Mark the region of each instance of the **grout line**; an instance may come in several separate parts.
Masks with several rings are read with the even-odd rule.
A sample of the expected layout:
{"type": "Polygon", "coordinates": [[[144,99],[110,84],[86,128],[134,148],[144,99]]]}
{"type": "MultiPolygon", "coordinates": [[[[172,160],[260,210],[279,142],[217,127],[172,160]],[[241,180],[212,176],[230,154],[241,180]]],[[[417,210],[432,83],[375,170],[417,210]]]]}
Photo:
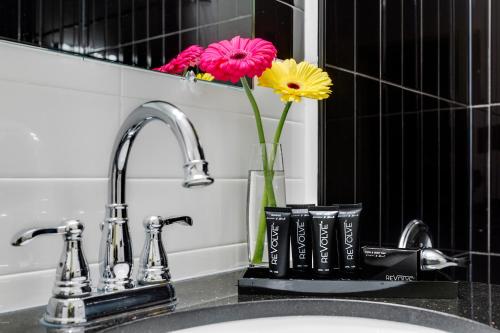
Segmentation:
{"type": "MultiPolygon", "coordinates": [[[[165,1],[167,0],[161,0],[162,4],[161,6],[162,18],[162,34],[165,34],[165,25],[166,11],[165,13],[166,6],[165,1]]],[[[161,63],[164,64],[166,63],[165,45],[166,41],[164,39],[161,41],[162,49],[162,55],[161,59],[162,59],[161,63]]]]}
{"type": "MultiPolygon", "coordinates": [[[[62,182],[69,181],[101,181],[108,182],[108,177],[98,178],[94,177],[84,178],[80,178],[70,177],[66,178],[56,177],[53,178],[49,177],[44,178],[42,177],[28,177],[24,178],[18,177],[14,178],[8,178],[4,177],[0,178],[0,182],[21,182],[44,181],[62,182]]],[[[170,182],[180,182],[185,179],[182,177],[128,177],[126,181],[152,181],[159,182],[157,181],[170,182]]],[[[248,181],[247,177],[236,177],[232,178],[224,177],[215,177],[216,182],[246,181],[248,181]]],[[[303,181],[305,178],[290,177],[286,177],[286,181],[303,181]]]]}
{"type": "Polygon", "coordinates": [[[291,4],[286,2],[282,0],[274,0],[274,1],[284,5],[292,9],[292,10],[296,10],[300,12],[304,13],[304,10],[303,9],[291,4]]]}
{"type": "MultiPolygon", "coordinates": [[[[150,15],[150,1],[146,0],[146,34],[147,38],[146,45],[146,68],[149,69],[151,68],[152,59],[151,57],[150,36],[150,21],[149,23],[150,15]]],[[[121,42],[122,41],[118,42],[121,43],[121,42]]]]}
{"type": "Polygon", "coordinates": [[[382,131],[382,86],[381,82],[382,78],[382,1],[384,0],[379,0],[379,84],[378,82],[379,88],[379,236],[379,247],[382,243],[382,158],[383,154],[382,131]]]}
{"type": "Polygon", "coordinates": [[[449,46],[450,50],[449,59],[449,74],[448,81],[450,89],[450,96],[454,98],[456,97],[456,90],[454,84],[456,80],[454,68],[455,68],[455,54],[456,56],[455,49],[455,11],[454,3],[452,0],[449,7],[451,16],[450,24],[449,29],[450,27],[450,32],[453,36],[453,38],[449,38],[449,46]]]}
{"type": "Polygon", "coordinates": [[[42,46],[43,32],[43,2],[42,0],[38,0],[39,6],[39,11],[38,16],[39,20],[38,29],[39,29],[38,34],[38,39],[39,37],[38,44],[40,48],[42,46]]]}
{"type": "MultiPolygon", "coordinates": [[[[437,223],[437,244],[440,248],[441,232],[441,104],[438,100],[438,111],[437,115],[438,127],[438,171],[438,185],[437,183],[438,188],[437,223]]],[[[437,94],[439,98],[441,95],[441,82],[440,84],[441,77],[440,73],[441,67],[440,54],[441,56],[441,44],[440,40],[441,32],[440,7],[440,3],[441,2],[437,1],[437,19],[438,17],[437,26],[437,37],[438,35],[437,43],[437,94]]]]}
{"type": "Polygon", "coordinates": [[[469,105],[465,104],[455,101],[447,99],[434,95],[424,92],[406,87],[392,82],[381,79],[368,75],[340,67],[328,64],[325,64],[325,68],[326,67],[334,69],[345,72],[372,80],[379,81],[384,84],[399,88],[403,90],[419,94],[436,99],[459,106],[464,107],[470,107],[469,105]]]}
{"type": "MultiPolygon", "coordinates": [[[[405,225],[404,216],[404,168],[404,117],[403,112],[399,113],[401,119],[400,120],[401,139],[400,143],[401,143],[400,151],[401,155],[401,159],[400,163],[401,167],[400,190],[401,190],[400,194],[401,198],[400,203],[400,209],[401,213],[400,220],[400,230],[401,232],[404,228],[405,225]]],[[[403,91],[400,91],[400,105],[402,111],[404,107],[404,102],[403,91]]]]}
{"type": "MultiPolygon", "coordinates": [[[[122,98],[138,100],[138,101],[147,100],[151,100],[151,98],[147,97],[127,96],[123,94],[124,89],[123,70],[131,68],[118,68],[119,72],[118,76],[119,80],[120,88],[118,93],[109,93],[95,90],[82,89],[69,87],[65,87],[58,85],[35,82],[20,80],[16,80],[0,78],[0,84],[3,83],[7,84],[12,83],[29,86],[63,90],[88,94],[93,94],[103,96],[118,97],[120,101],[119,103],[120,107],[122,98]]],[[[203,111],[213,112],[218,114],[223,113],[235,115],[241,115],[245,117],[252,117],[251,114],[234,111],[227,109],[221,109],[215,110],[212,108],[208,108],[202,105],[196,104],[187,104],[189,103],[177,103],[178,106],[191,108],[203,111]]],[[[300,120],[287,119],[287,123],[290,123],[300,125],[304,125],[304,122],[300,120]]],[[[273,121],[277,121],[280,119],[269,116],[263,116],[261,119],[273,121]]],[[[120,117],[121,115],[121,107],[120,109],[120,117]]],[[[196,82],[199,83],[205,84],[202,82],[196,82]]],[[[239,89],[234,91],[240,91],[239,89]]]]}
{"type": "Polygon", "coordinates": [[[118,100],[119,107],[118,112],[118,123],[117,125],[119,129],[122,123],[125,118],[123,112],[123,107],[124,101],[123,96],[124,86],[123,73],[122,69],[120,69],[119,74],[119,79],[120,89],[119,94],[120,96],[118,100]]]}
{"type": "Polygon", "coordinates": [[[468,64],[467,62],[468,68],[467,75],[468,85],[467,83],[468,104],[471,105],[473,104],[473,95],[472,91],[473,83],[472,64],[473,60],[472,45],[472,41],[473,37],[472,32],[472,0],[468,0],[468,31],[467,29],[468,36],[468,64]]]}
{"type": "MultiPolygon", "coordinates": [[[[119,14],[119,17],[117,17],[118,25],[117,37],[119,42],[123,41],[122,40],[122,5],[121,0],[118,0],[117,3],[117,10],[119,14]]],[[[120,48],[118,50],[118,62],[122,63],[123,61],[123,50],[124,49],[120,48]]],[[[88,50],[86,50],[81,53],[84,53],[88,50]]]]}
{"type": "MultiPolygon", "coordinates": [[[[438,247],[440,247],[441,241],[441,103],[438,102],[438,111],[439,111],[437,115],[438,119],[438,242],[437,240],[438,247]]],[[[437,74],[438,79],[437,86],[437,94],[440,99],[441,95],[441,44],[440,40],[441,34],[441,6],[439,1],[437,1],[437,16],[438,20],[437,24],[438,30],[437,53],[437,65],[438,63],[437,74]]]]}
{"type": "Polygon", "coordinates": [[[489,253],[478,251],[470,251],[471,254],[476,255],[482,255],[487,256],[500,257],[500,253],[489,253]]]}
{"type": "MultiPolygon", "coordinates": [[[[197,27],[196,32],[196,42],[199,46],[200,44],[200,29],[198,28],[200,20],[200,0],[196,0],[196,23],[197,27]]],[[[218,3],[217,6],[220,6],[220,3],[218,3]]],[[[237,4],[236,2],[236,6],[237,8],[237,4]]],[[[237,15],[237,10],[236,13],[237,15]]]]}
{"type": "Polygon", "coordinates": [[[420,91],[424,92],[423,91],[423,37],[424,39],[423,32],[423,0],[420,0],[419,5],[420,9],[419,7],[420,15],[418,25],[419,25],[420,43],[420,60],[419,58],[420,65],[420,69],[419,67],[420,72],[420,76],[418,84],[420,88],[420,91]]]}
{"type": "MultiPolygon", "coordinates": [[[[487,240],[487,247],[489,254],[491,251],[491,184],[492,179],[491,175],[491,153],[492,149],[491,140],[491,131],[492,126],[491,119],[491,72],[492,67],[491,63],[492,45],[492,33],[491,26],[492,22],[491,5],[491,0],[488,0],[488,32],[487,55],[488,59],[487,70],[487,85],[488,91],[487,96],[489,105],[488,110],[488,139],[487,172],[487,240]]],[[[488,269],[489,283],[491,283],[491,259],[488,262],[488,269]]],[[[491,291],[490,293],[490,323],[491,321],[491,291]]]]}
{"type": "Polygon", "coordinates": [[[456,124],[455,119],[456,121],[456,116],[455,112],[450,112],[450,117],[452,125],[450,129],[450,141],[451,145],[450,164],[450,173],[451,177],[450,186],[451,193],[450,204],[450,219],[451,223],[450,230],[450,244],[451,248],[455,248],[455,221],[456,223],[455,216],[456,216],[455,211],[455,201],[456,197],[455,192],[455,170],[456,172],[455,164],[456,160],[455,151],[456,146],[455,145],[456,124]]]}
{"type": "Polygon", "coordinates": [[[401,15],[400,19],[401,25],[400,29],[401,31],[401,48],[400,52],[401,56],[401,66],[400,71],[401,69],[400,78],[400,84],[403,85],[404,73],[404,25],[404,0],[401,0],[401,15]]]}
{"type": "MultiPolygon", "coordinates": [[[[108,35],[109,31],[108,30],[108,0],[104,0],[104,27],[103,44],[106,45],[109,40],[108,35]]],[[[104,50],[103,55],[103,59],[107,59],[106,54],[106,50],[104,50]]]]}
{"type": "MultiPolygon", "coordinates": [[[[186,249],[174,251],[169,252],[168,255],[187,255],[208,250],[209,251],[227,249],[244,246],[248,246],[246,241],[238,241],[232,243],[213,245],[203,246],[190,249],[186,249]]],[[[14,272],[6,274],[0,275],[0,280],[10,279],[14,276],[25,276],[41,274],[46,273],[51,273],[56,271],[56,268],[42,268],[31,271],[26,271],[14,272]]],[[[94,267],[98,266],[99,262],[93,260],[88,262],[92,272],[94,267]]],[[[134,255],[133,257],[134,263],[140,260],[140,256],[134,255]]],[[[193,278],[194,277],[188,277],[176,280],[178,282],[182,280],[193,278]]],[[[213,273],[218,274],[219,272],[213,273]]],[[[238,268],[233,269],[237,270],[238,268]]],[[[228,270],[231,271],[232,269],[228,270]]]]}
{"type": "MultiPolygon", "coordinates": [[[[471,282],[473,281],[473,267],[474,263],[472,261],[472,254],[473,253],[469,252],[469,256],[468,257],[470,265],[469,263],[470,270],[469,268],[468,271],[468,281],[471,282]]],[[[473,314],[473,307],[471,304],[471,311],[473,314]]],[[[471,290],[471,299],[473,298],[472,295],[472,287],[471,290]]]]}
{"type": "MultiPolygon", "coordinates": [[[[402,90],[400,95],[401,102],[400,107],[401,105],[401,212],[400,231],[402,231],[404,227],[405,223],[404,218],[405,214],[404,203],[405,203],[404,192],[405,188],[404,183],[405,170],[404,165],[404,157],[405,153],[404,148],[404,116],[403,112],[404,106],[404,95],[402,90]]],[[[400,29],[401,31],[401,47],[400,51],[401,57],[401,65],[400,82],[403,86],[404,74],[404,19],[404,0],[401,0],[401,15],[400,19],[401,25],[400,29]]]]}
{"type": "Polygon", "coordinates": [[[69,91],[85,93],[90,94],[94,94],[104,96],[116,97],[120,97],[120,93],[112,93],[95,90],[84,89],[80,88],[74,88],[61,85],[50,84],[38,82],[24,80],[20,80],[4,78],[0,78],[0,84],[2,83],[9,84],[13,83],[18,84],[39,87],[44,87],[52,89],[57,89],[69,91]]]}
{"type": "MultiPolygon", "coordinates": [[[[489,316],[489,320],[488,324],[490,325],[495,322],[493,322],[493,311],[492,294],[491,275],[489,271],[488,278],[488,295],[489,307],[488,312],[489,316]]],[[[492,258],[488,257],[488,267],[492,266],[491,265],[491,259],[492,258]]]]}
{"type": "MultiPolygon", "coordinates": [[[[425,210],[424,203],[424,120],[424,116],[423,112],[424,104],[423,95],[420,94],[420,104],[418,117],[420,124],[419,123],[420,129],[420,145],[419,149],[420,169],[420,218],[423,219],[425,210]]],[[[419,29],[420,51],[420,57],[419,61],[420,65],[419,72],[419,80],[418,84],[420,88],[420,92],[423,93],[423,41],[424,37],[423,32],[423,0],[420,0],[419,5],[419,10],[420,12],[418,24],[419,29]]]]}
{"type": "Polygon", "coordinates": [[[491,27],[492,21],[492,16],[491,12],[492,8],[491,4],[491,0],[488,0],[488,34],[487,53],[487,57],[488,61],[487,66],[488,70],[487,75],[487,85],[488,93],[487,91],[488,104],[492,105],[491,101],[492,99],[491,88],[491,71],[492,67],[491,63],[492,47],[492,31],[491,27]]]}
{"type": "Polygon", "coordinates": [[[495,107],[500,106],[500,102],[494,102],[496,103],[486,104],[480,104],[468,106],[470,108],[478,108],[495,107]]]}
{"type": "MultiPolygon", "coordinates": [[[[468,163],[469,169],[468,200],[469,217],[468,218],[468,242],[469,250],[473,249],[473,203],[472,205],[473,195],[474,178],[473,167],[473,158],[475,138],[473,129],[474,125],[474,114],[470,108],[469,115],[468,138],[468,163]]],[[[473,37],[471,32],[472,18],[472,12],[471,1],[469,0],[468,3],[468,23],[469,25],[467,30],[468,36],[468,46],[467,44],[468,59],[467,66],[468,64],[467,77],[468,82],[467,87],[467,92],[469,103],[472,104],[472,88],[473,84],[472,79],[472,46],[473,42],[472,41],[473,37]]]]}
{"type": "Polygon", "coordinates": [[[186,32],[195,31],[198,29],[206,28],[214,26],[218,26],[222,24],[233,22],[250,18],[254,17],[251,15],[243,15],[236,17],[216,22],[212,23],[208,23],[203,25],[198,26],[179,30],[177,31],[164,34],[157,35],[153,37],[144,38],[121,44],[114,45],[107,47],[103,47],[92,50],[83,55],[92,55],[93,53],[102,52],[107,50],[111,50],[122,47],[130,46],[134,46],[141,43],[145,42],[149,42],[155,40],[167,37],[178,35],[186,32]]]}
{"type": "Polygon", "coordinates": [[[22,9],[21,0],[17,0],[17,37],[18,41],[21,41],[22,33],[21,29],[22,23],[22,17],[21,13],[22,9]]]}
{"type": "Polygon", "coordinates": [[[473,230],[472,226],[473,222],[473,189],[474,184],[473,183],[474,176],[473,163],[473,154],[474,136],[473,132],[474,120],[472,109],[470,109],[469,114],[469,130],[468,141],[469,148],[468,146],[469,168],[469,179],[468,198],[468,202],[469,216],[468,220],[469,224],[469,250],[472,249],[472,238],[473,230]]]}
{"type": "MultiPolygon", "coordinates": [[[[59,41],[58,49],[61,50],[64,42],[64,20],[60,20],[59,27],[59,41]]],[[[60,17],[63,17],[64,15],[64,9],[63,0],[59,0],[59,13],[60,17]]],[[[93,12],[93,17],[95,17],[95,7],[96,6],[92,7],[93,12]]]]}
{"type": "MultiPolygon", "coordinates": [[[[468,220],[469,228],[469,237],[468,242],[470,251],[472,248],[473,242],[472,238],[473,230],[472,223],[473,225],[473,191],[474,181],[473,161],[474,159],[473,154],[474,136],[473,132],[474,120],[472,109],[469,110],[468,142],[469,174],[468,203],[469,215],[468,220]]],[[[472,1],[468,0],[468,28],[467,32],[468,34],[468,62],[467,81],[468,79],[467,90],[468,100],[469,104],[473,104],[472,95],[473,86],[472,73],[472,64],[473,60],[472,49],[473,42],[472,29],[472,1]]]]}
{"type": "Polygon", "coordinates": [[[420,140],[419,149],[419,164],[420,171],[419,175],[420,179],[420,194],[419,198],[420,202],[420,219],[424,219],[423,214],[424,216],[424,157],[424,122],[423,101],[423,97],[424,96],[420,95],[419,102],[420,103],[418,115],[419,129],[419,142],[420,140]]]}
{"type": "MultiPolygon", "coordinates": [[[[354,79],[354,94],[353,109],[354,113],[353,117],[354,121],[354,147],[353,145],[354,153],[354,202],[357,202],[358,197],[357,188],[357,161],[358,163],[357,156],[357,112],[357,81],[355,76],[354,79]]],[[[354,9],[353,7],[354,15],[354,31],[353,35],[354,41],[353,40],[354,50],[354,71],[357,71],[357,0],[354,0],[353,3],[354,9]]]]}
{"type": "Polygon", "coordinates": [[[491,107],[488,107],[487,112],[488,129],[487,154],[487,246],[488,252],[491,252],[491,178],[492,180],[491,173],[491,151],[492,147],[491,142],[491,107]]]}
{"type": "Polygon", "coordinates": [[[136,35],[136,28],[135,30],[136,24],[136,0],[132,0],[131,8],[132,20],[132,32],[131,36],[132,40],[132,66],[136,66],[138,57],[137,56],[137,49],[135,41],[136,35]]]}
{"type": "MultiPolygon", "coordinates": [[[[178,0],[178,11],[177,15],[178,21],[178,28],[180,32],[183,23],[182,16],[182,1],[184,0],[178,0]]],[[[180,52],[181,50],[182,44],[181,46],[182,38],[179,38],[178,41],[178,50],[176,51],[180,52]]]]}

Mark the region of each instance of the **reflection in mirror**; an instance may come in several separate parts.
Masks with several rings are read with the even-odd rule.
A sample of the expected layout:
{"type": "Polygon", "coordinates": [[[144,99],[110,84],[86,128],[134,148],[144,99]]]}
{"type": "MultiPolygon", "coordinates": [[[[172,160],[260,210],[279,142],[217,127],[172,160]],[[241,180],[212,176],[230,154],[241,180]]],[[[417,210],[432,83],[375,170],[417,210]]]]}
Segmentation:
{"type": "MultiPolygon", "coordinates": [[[[293,57],[298,60],[303,59],[303,28],[304,0],[0,0],[0,39],[13,41],[147,69],[154,69],[177,75],[184,75],[187,71],[173,70],[165,70],[167,65],[182,52],[192,54],[197,51],[195,45],[205,47],[214,42],[231,38],[238,35],[242,37],[261,37],[274,43],[280,51],[279,58],[293,57]]],[[[201,79],[212,79],[206,76],[201,79]]]]}

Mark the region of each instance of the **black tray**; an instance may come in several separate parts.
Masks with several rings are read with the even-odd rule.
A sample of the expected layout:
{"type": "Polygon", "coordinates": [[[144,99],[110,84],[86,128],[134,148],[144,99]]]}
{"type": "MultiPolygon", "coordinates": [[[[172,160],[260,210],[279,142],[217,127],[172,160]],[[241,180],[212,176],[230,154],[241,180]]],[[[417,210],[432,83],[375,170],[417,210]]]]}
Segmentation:
{"type": "Polygon", "coordinates": [[[388,298],[419,298],[442,299],[452,299],[458,297],[458,281],[386,281],[366,280],[316,279],[304,276],[293,271],[289,274],[289,278],[283,279],[270,278],[267,268],[259,268],[249,267],[245,272],[243,277],[238,280],[238,294],[243,295],[296,295],[326,297],[365,297],[388,298]]]}

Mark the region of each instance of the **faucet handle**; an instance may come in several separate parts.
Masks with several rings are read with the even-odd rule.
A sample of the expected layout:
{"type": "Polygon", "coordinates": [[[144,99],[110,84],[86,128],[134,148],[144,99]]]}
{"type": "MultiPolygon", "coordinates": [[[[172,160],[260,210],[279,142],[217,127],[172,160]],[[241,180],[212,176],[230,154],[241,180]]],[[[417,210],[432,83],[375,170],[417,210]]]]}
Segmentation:
{"type": "Polygon", "coordinates": [[[59,226],[51,228],[39,228],[31,229],[18,233],[13,239],[11,244],[14,246],[23,246],[34,238],[42,235],[57,234],[63,235],[64,241],[64,245],[58,266],[57,265],[56,280],[53,289],[53,293],[54,297],[82,297],[90,294],[91,290],[91,284],[89,268],[81,245],[82,234],[84,227],[82,223],[78,220],[70,219],[62,222],[59,226]]]}
{"type": "Polygon", "coordinates": [[[64,220],[60,226],[51,228],[38,228],[30,229],[17,233],[12,240],[11,245],[16,246],[22,246],[28,243],[34,238],[42,235],[59,234],[63,235],[67,235],[71,237],[78,237],[83,231],[83,224],[77,220],[64,220]]]}
{"type": "Polygon", "coordinates": [[[144,219],[143,224],[146,229],[146,231],[155,229],[162,230],[163,226],[172,224],[177,223],[191,226],[193,225],[192,218],[188,216],[173,216],[169,217],[155,216],[150,216],[144,219]]]}
{"type": "Polygon", "coordinates": [[[149,216],[142,221],[146,231],[146,237],[139,265],[138,278],[138,283],[141,285],[146,285],[164,283],[168,283],[171,277],[169,270],[167,256],[163,244],[161,234],[163,226],[178,223],[190,226],[193,224],[191,217],[187,216],[175,216],[171,217],[149,216]]]}

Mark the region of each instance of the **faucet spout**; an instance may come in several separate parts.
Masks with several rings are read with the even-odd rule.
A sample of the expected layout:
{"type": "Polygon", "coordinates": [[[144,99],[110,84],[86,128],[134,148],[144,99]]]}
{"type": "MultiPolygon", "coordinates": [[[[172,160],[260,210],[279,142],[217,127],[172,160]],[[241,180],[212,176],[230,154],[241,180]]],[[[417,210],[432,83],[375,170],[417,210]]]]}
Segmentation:
{"type": "Polygon", "coordinates": [[[170,127],[174,134],[180,146],[184,159],[184,167],[185,179],[182,186],[189,187],[200,185],[208,185],[214,182],[208,173],[208,164],[205,160],[204,153],[199,141],[198,136],[192,124],[184,113],[172,104],[160,101],[155,101],[143,104],[132,112],[124,122],[119,131],[113,147],[110,164],[108,192],[109,196],[108,201],[109,204],[125,204],[125,183],[128,160],[133,143],[137,135],[146,124],[153,120],[160,120],[170,127]]]}
{"type": "Polygon", "coordinates": [[[128,160],[133,143],[138,134],[145,125],[154,120],[159,120],[168,125],[174,134],[180,146],[184,159],[184,187],[204,186],[212,184],[214,180],[210,176],[208,172],[208,164],[205,160],[204,153],[194,127],[185,114],[172,104],[160,101],[152,101],[144,104],[137,108],[126,118],[119,131],[113,147],[109,169],[108,192],[108,200],[106,218],[103,224],[100,254],[100,269],[101,277],[98,288],[103,291],[113,291],[134,288],[134,281],[130,278],[132,267],[133,256],[128,226],[128,219],[127,206],[125,198],[126,192],[126,176],[128,160]]]}

